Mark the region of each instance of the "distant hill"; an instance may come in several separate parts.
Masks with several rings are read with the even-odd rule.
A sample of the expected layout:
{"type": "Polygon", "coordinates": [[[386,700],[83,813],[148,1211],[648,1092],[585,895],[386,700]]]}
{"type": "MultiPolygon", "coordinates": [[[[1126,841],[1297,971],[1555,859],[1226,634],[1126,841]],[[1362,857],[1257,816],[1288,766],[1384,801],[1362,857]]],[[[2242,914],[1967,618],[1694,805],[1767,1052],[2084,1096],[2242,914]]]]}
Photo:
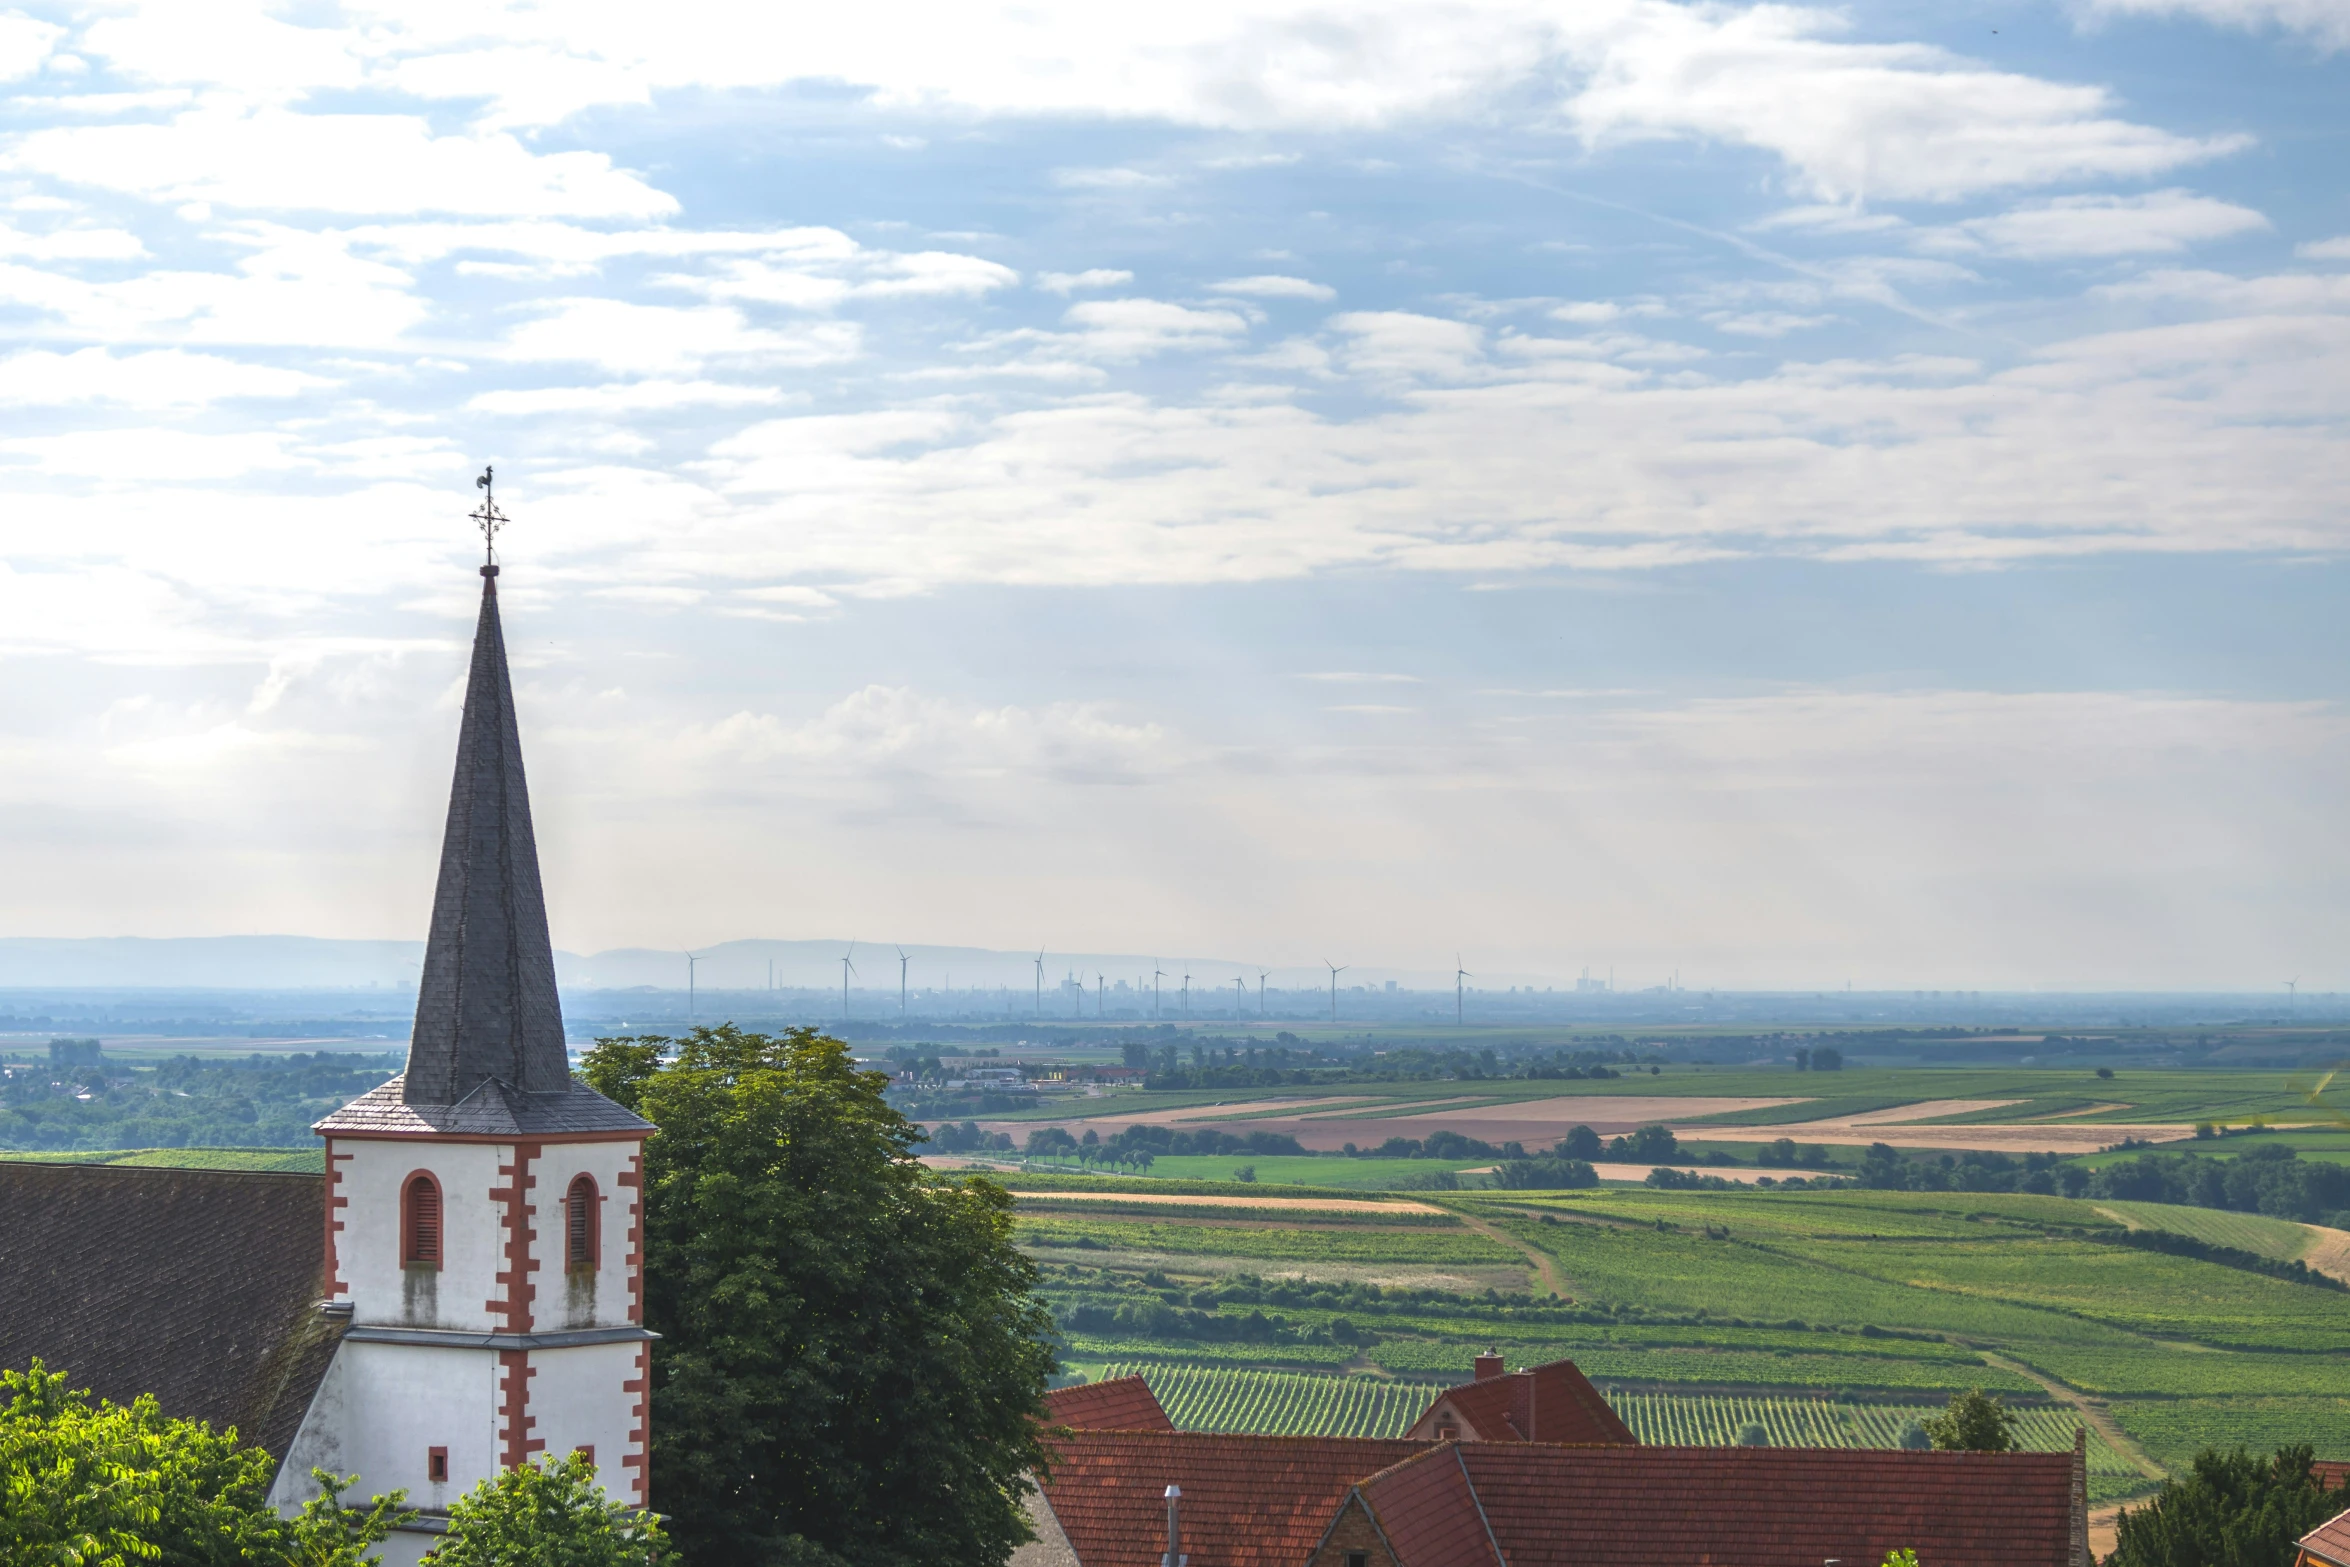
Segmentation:
{"type": "MultiPolygon", "coordinates": [[[[0,938],[0,988],[336,989],[413,988],[424,951],[421,941],[367,941],[257,935],[177,938],[0,938]]],[[[771,981],[780,988],[837,988],[847,940],[741,940],[701,949],[696,984],[710,990],[764,989],[771,981]]],[[[1229,992],[1240,974],[1254,991],[1257,967],[1231,960],[1047,951],[1043,985],[1050,992],[1078,974],[1090,990],[1099,975],[1147,987],[1154,964],[1168,972],[1162,984],[1171,998],[1189,971],[1194,991],[1229,992]]],[[[915,989],[1034,988],[1035,954],[927,944],[906,948],[908,982],[915,989]]],[[[680,952],[626,947],[584,956],[558,951],[558,980],[567,989],[686,988],[687,961],[680,952]]],[[[899,979],[897,947],[859,943],[854,952],[855,988],[894,991],[899,979]]],[[[1306,971],[1276,972],[1274,988],[1309,982],[1306,971]]]]}

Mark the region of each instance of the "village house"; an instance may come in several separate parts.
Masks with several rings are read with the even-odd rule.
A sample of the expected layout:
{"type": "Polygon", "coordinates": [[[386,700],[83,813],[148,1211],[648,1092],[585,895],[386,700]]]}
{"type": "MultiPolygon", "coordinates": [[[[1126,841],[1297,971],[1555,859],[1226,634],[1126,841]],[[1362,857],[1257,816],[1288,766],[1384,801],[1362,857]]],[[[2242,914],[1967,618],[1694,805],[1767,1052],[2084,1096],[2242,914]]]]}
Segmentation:
{"type": "Polygon", "coordinates": [[[1475,1380],[1438,1395],[1404,1438],[1388,1440],[1177,1432],[1139,1377],[1051,1394],[1053,1466],[1031,1508],[1039,1539],[1014,1555],[1014,1567],[1143,1567],[1187,1558],[1199,1567],[1816,1567],[1825,1562],[1874,1567],[1893,1551],[1912,1548],[1935,1567],[2088,1567],[2085,1441],[2069,1452],[2020,1454],[1642,1446],[1570,1361],[1505,1374],[1498,1357],[1484,1356],[1475,1380]]]}

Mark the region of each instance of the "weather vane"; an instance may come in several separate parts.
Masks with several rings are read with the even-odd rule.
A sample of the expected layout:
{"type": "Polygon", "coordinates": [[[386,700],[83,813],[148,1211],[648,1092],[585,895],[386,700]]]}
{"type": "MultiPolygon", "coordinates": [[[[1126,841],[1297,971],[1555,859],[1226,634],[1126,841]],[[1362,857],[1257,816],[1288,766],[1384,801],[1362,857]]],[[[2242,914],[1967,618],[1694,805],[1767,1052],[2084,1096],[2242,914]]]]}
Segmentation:
{"type": "Polygon", "coordinates": [[[508,519],[495,506],[493,482],[494,466],[485,466],[484,472],[476,480],[477,487],[484,492],[480,508],[468,515],[483,532],[485,544],[485,566],[495,566],[494,541],[496,533],[506,526],[508,519]]]}

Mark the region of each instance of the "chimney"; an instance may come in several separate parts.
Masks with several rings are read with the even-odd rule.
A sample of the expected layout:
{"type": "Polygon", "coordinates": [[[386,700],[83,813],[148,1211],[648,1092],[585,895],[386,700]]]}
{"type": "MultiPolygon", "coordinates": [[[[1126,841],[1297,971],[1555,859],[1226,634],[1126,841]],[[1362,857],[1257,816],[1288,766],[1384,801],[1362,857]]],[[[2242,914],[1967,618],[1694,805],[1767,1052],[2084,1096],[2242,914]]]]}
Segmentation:
{"type": "Polygon", "coordinates": [[[1474,1380],[1480,1382],[1505,1375],[1505,1359],[1497,1353],[1489,1351],[1476,1357],[1474,1363],[1474,1380]]]}
{"type": "Polygon", "coordinates": [[[1188,1567],[1188,1556],[1182,1552],[1179,1510],[1181,1495],[1180,1485],[1168,1484],[1164,1493],[1167,1510],[1167,1550],[1162,1559],[1161,1567],[1188,1567]]]}

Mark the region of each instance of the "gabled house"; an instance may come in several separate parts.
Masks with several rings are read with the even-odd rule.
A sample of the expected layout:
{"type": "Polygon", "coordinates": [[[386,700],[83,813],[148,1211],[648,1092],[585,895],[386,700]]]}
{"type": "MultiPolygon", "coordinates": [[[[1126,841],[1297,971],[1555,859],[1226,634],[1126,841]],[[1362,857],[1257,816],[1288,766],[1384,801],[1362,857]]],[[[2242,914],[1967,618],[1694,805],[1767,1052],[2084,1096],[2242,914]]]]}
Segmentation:
{"type": "Polygon", "coordinates": [[[1430,1441],[1634,1444],[1638,1439],[1570,1359],[1512,1373],[1507,1372],[1501,1355],[1489,1353],[1476,1357],[1472,1382],[1445,1390],[1404,1434],[1410,1438],[1430,1441]]]}
{"type": "Polygon", "coordinates": [[[1521,1443],[1449,1443],[1422,1451],[1350,1487],[1306,1562],[1312,1567],[1818,1567],[1825,1562],[1870,1567],[1905,1547],[1935,1567],[2089,1567],[2084,1452],[2000,1454],[1787,1448],[1568,1447],[1521,1443]]]}

